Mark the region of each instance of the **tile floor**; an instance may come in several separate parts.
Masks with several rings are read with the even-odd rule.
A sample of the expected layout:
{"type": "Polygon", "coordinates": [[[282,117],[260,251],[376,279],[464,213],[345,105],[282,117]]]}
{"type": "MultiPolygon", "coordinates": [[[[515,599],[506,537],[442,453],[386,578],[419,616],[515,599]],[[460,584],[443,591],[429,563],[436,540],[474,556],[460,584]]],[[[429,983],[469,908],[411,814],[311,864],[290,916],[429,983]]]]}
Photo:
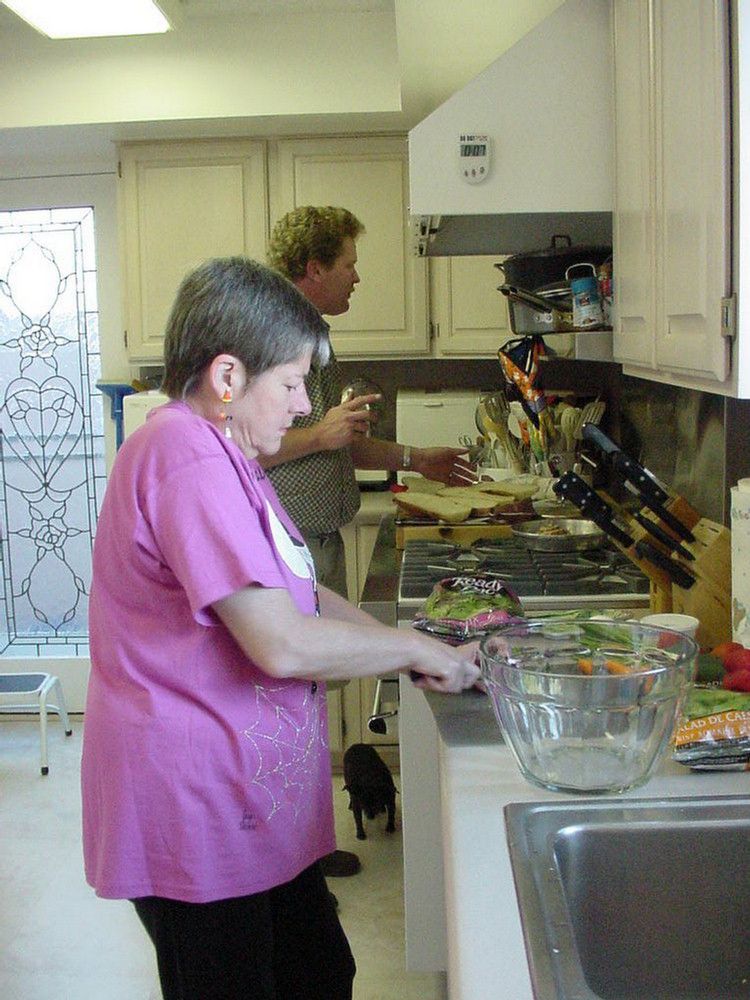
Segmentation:
{"type": "MultiPolygon", "coordinates": [[[[128,902],[98,900],[84,881],[81,858],[79,776],[81,740],[81,716],[73,716],[74,735],[65,739],[58,718],[50,717],[49,736],[50,774],[42,778],[38,763],[38,721],[0,716],[0,997],[15,1000],[161,1000],[150,944],[128,902]]],[[[367,824],[368,840],[357,841],[342,778],[334,775],[337,832],[340,848],[357,852],[362,862],[362,871],[354,877],[328,880],[340,903],[340,915],[358,964],[354,1000],[444,1000],[446,995],[444,975],[407,973],[404,966],[401,841],[399,818],[395,835],[384,833],[385,816],[367,824]]]]}

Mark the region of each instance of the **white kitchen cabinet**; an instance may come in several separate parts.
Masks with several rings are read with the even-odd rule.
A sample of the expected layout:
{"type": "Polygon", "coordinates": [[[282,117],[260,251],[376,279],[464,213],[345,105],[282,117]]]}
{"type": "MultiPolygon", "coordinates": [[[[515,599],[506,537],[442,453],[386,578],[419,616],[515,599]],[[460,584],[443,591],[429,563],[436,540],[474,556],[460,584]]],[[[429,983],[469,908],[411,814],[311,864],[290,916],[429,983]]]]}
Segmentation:
{"type": "Polygon", "coordinates": [[[431,321],[434,337],[434,354],[439,357],[481,356],[496,357],[498,348],[513,336],[511,331],[506,297],[497,290],[504,280],[503,273],[494,265],[503,258],[497,255],[469,255],[430,258],[430,303],[431,321]]]}
{"type": "Polygon", "coordinates": [[[406,139],[395,137],[361,137],[357,138],[279,140],[278,145],[278,194],[272,199],[277,208],[275,218],[300,205],[337,205],[350,209],[364,225],[366,231],[358,241],[358,270],[361,280],[352,297],[350,308],[344,315],[330,318],[333,344],[339,357],[413,357],[428,354],[427,260],[413,256],[408,221],[408,175],[406,139]]]}
{"type": "Polygon", "coordinates": [[[730,342],[724,334],[725,300],[731,293],[731,227],[730,98],[727,0],[615,0],[613,14],[616,184],[614,222],[614,355],[628,374],[716,392],[731,393],[730,342]]]}
{"type": "Polygon", "coordinates": [[[264,259],[267,234],[267,199],[264,143],[248,140],[124,144],[120,149],[119,209],[125,297],[124,310],[128,355],[133,362],[161,360],[165,325],[180,281],[186,273],[206,258],[238,254],[264,259]]]}

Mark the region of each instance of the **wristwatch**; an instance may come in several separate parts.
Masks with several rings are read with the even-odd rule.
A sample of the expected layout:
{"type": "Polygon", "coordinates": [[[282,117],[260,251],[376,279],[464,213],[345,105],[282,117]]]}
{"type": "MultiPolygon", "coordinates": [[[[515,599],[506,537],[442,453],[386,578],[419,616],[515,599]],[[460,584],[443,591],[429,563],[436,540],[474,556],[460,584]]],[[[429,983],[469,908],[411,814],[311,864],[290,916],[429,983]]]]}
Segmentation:
{"type": "Polygon", "coordinates": [[[402,462],[402,470],[406,471],[411,468],[411,448],[409,445],[405,445],[403,449],[402,462]]]}

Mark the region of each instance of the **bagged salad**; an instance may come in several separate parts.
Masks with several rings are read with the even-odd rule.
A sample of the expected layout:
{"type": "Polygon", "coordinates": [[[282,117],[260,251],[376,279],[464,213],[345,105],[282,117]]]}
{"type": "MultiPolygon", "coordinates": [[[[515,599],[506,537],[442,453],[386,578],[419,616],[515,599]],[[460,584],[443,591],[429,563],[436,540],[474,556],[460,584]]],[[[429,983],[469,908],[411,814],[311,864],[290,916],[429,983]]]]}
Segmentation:
{"type": "Polygon", "coordinates": [[[721,687],[709,686],[695,686],[688,696],[682,720],[675,733],[673,759],[694,769],[741,770],[750,770],[750,694],[727,690],[721,687]]]}
{"type": "Polygon", "coordinates": [[[415,617],[412,624],[417,629],[461,642],[485,635],[501,624],[526,617],[519,598],[509,585],[492,574],[476,573],[444,578],[435,585],[423,608],[415,617]]]}

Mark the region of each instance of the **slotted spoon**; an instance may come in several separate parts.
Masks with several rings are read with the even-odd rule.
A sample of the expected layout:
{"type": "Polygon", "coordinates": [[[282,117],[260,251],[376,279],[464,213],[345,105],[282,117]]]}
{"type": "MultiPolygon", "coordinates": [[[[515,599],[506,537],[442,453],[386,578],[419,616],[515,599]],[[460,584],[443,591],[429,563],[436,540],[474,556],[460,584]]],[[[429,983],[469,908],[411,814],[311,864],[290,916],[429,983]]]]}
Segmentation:
{"type": "Polygon", "coordinates": [[[606,404],[598,399],[585,405],[582,409],[577,427],[575,433],[576,440],[582,440],[582,429],[585,423],[599,424],[603,416],[606,409],[606,404]]]}
{"type": "Polygon", "coordinates": [[[570,406],[563,409],[560,419],[560,429],[565,442],[566,451],[571,454],[575,449],[576,436],[582,411],[578,407],[570,406]]]}

